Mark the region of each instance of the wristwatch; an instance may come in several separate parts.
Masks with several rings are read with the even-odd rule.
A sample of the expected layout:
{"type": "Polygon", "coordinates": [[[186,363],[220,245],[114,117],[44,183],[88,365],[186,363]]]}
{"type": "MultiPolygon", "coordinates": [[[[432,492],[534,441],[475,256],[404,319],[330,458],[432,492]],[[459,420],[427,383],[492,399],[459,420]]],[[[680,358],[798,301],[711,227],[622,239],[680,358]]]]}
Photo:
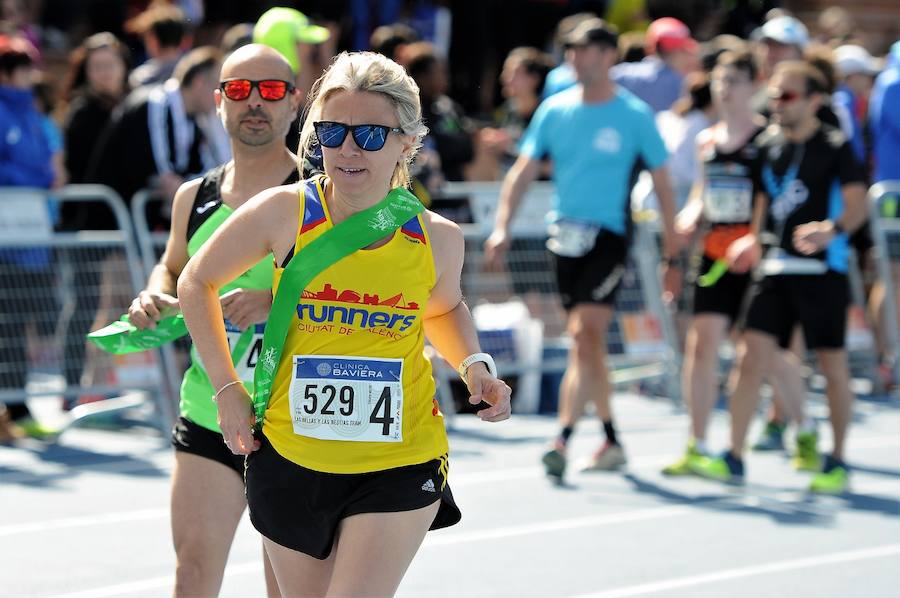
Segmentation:
{"type": "Polygon", "coordinates": [[[496,365],[491,355],[484,353],[475,353],[463,359],[458,368],[458,372],[464,382],[467,382],[466,376],[468,368],[475,363],[479,362],[483,362],[492,376],[496,378],[498,375],[496,365]]]}

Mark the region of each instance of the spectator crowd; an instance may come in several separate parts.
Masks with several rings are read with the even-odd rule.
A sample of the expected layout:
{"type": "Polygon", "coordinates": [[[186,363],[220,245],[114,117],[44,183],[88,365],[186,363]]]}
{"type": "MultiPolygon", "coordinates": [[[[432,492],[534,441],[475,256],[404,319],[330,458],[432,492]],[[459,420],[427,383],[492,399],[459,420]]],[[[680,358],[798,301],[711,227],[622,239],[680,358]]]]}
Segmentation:
{"type": "MultiPolygon", "coordinates": [[[[667,164],[677,210],[686,205],[698,177],[698,136],[721,118],[711,92],[711,73],[722,53],[749,53],[755,60],[752,105],[757,114],[770,116],[766,84],[781,62],[801,60],[814,67],[824,83],[818,119],[843,131],[869,183],[900,179],[900,46],[868,48],[855,36],[850,12],[833,8],[808,27],[782,7],[758,14],[728,13],[717,31],[698,33],[663,9],[651,14],[642,2],[523,2],[528,17],[519,36],[507,30],[484,33],[456,2],[397,1],[294,2],[295,8],[248,1],[242,10],[229,3],[183,0],[117,3],[112,15],[92,15],[69,30],[61,20],[74,17],[72,6],[47,1],[38,15],[19,0],[9,0],[0,9],[0,186],[57,189],[69,183],[108,185],[128,204],[137,192],[145,189],[163,201],[147,216],[152,230],[168,230],[171,201],[180,185],[231,159],[229,143],[213,102],[223,59],[242,45],[257,41],[278,50],[291,63],[297,88],[305,95],[339,50],[372,50],[399,62],[417,83],[428,133],[412,170],[414,192],[427,205],[437,202],[447,181],[501,181],[516,161],[526,130],[542,102],[578,83],[572,64],[571,34],[584,22],[598,16],[618,26],[618,62],[609,72],[611,80],[650,107],[669,156],[667,164]],[[537,12],[542,4],[559,4],[552,16],[537,12]],[[222,22],[227,12],[245,22],[222,22]],[[488,47],[481,33],[497,42],[488,47]]],[[[6,287],[0,293],[0,389],[24,388],[26,335],[47,336],[57,327],[58,306],[52,299],[56,265],[69,262],[76,278],[73,312],[66,321],[64,369],[67,384],[77,387],[85,372],[84,335],[94,323],[101,298],[77,289],[104,287],[103,276],[115,268],[85,267],[76,250],[28,249],[0,249],[0,277],[6,287]],[[41,303],[25,298],[36,296],[49,297],[41,303]],[[21,281],[18,291],[4,281],[21,281]]],[[[114,215],[92,203],[64,203],[62,209],[50,212],[56,229],[62,231],[117,229],[114,215]]],[[[11,402],[1,417],[20,421],[29,430],[27,406],[11,402]]],[[[296,152],[303,108],[284,142],[296,152]]],[[[861,256],[871,247],[863,229],[853,237],[861,256]]],[[[555,165],[544,155],[539,178],[550,179],[555,165]]],[[[319,168],[314,155],[304,166],[306,173],[319,168]]]]}

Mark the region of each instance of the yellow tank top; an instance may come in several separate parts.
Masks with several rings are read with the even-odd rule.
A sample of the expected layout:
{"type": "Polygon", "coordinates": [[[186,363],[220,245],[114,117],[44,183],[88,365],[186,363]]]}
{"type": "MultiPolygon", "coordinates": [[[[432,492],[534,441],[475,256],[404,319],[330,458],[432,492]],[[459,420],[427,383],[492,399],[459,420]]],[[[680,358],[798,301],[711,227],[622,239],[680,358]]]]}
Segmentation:
{"type": "MultiPolygon", "coordinates": [[[[430,240],[420,214],[406,223],[383,247],[356,251],[319,274],[298,297],[265,416],[263,430],[277,452],[290,461],[313,470],[332,473],[362,473],[427,462],[448,452],[448,444],[442,415],[437,406],[431,365],[424,353],[423,312],[436,279],[430,240]]],[[[324,176],[300,183],[300,219],[294,254],[334,226],[323,193],[324,176]]],[[[277,290],[284,268],[275,267],[273,293],[277,290]]]]}

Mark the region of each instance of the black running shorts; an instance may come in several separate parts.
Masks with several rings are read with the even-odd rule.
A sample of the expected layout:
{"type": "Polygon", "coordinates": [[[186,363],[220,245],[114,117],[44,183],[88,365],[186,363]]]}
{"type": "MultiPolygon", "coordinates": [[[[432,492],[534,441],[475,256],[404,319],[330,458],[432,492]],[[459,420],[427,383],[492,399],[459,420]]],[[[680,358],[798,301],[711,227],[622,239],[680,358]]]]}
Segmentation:
{"type": "Polygon", "coordinates": [[[244,475],[244,455],[234,455],[225,444],[222,434],[203,427],[183,417],[179,417],[174,426],[172,432],[171,441],[176,451],[194,454],[220,463],[232,469],[243,479],[244,475]]]}
{"type": "MultiPolygon", "coordinates": [[[[720,314],[726,316],[732,324],[736,323],[742,311],[742,307],[745,301],[751,278],[750,274],[737,274],[727,271],[715,284],[709,287],[701,287],[694,282],[693,289],[693,314],[720,314]]],[[[704,255],[698,269],[698,277],[708,272],[714,263],[712,259],[704,255]]]]}
{"type": "Polygon", "coordinates": [[[849,301],[849,287],[846,275],[831,271],[821,275],[788,275],[767,277],[753,285],[744,328],[770,334],[776,337],[781,348],[789,348],[792,332],[796,322],[801,325],[807,348],[812,349],[838,349],[844,347],[849,301]]]}
{"type": "Polygon", "coordinates": [[[425,463],[361,474],[337,474],[314,471],[295,464],[277,453],[264,435],[257,433],[262,446],[247,457],[246,473],[247,493],[251,522],[262,535],[280,545],[320,559],[328,558],[341,520],[356,514],[410,511],[426,507],[438,500],[441,504],[430,529],[438,529],[456,524],[462,518],[445,477],[448,468],[446,456],[425,463]]]}
{"type": "Polygon", "coordinates": [[[594,247],[582,257],[566,257],[554,255],[557,282],[563,308],[570,310],[580,303],[588,303],[612,306],[626,270],[628,248],[626,238],[602,229],[597,237],[594,247]]]}

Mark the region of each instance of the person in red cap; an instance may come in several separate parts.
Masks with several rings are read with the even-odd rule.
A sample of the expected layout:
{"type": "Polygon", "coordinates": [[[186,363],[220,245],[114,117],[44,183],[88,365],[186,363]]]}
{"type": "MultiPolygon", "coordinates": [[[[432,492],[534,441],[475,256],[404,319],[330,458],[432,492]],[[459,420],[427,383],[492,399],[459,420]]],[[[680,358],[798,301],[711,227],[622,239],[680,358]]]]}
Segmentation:
{"type": "Polygon", "coordinates": [[[646,56],[641,62],[617,64],[611,71],[612,79],[648,104],[656,112],[669,109],[682,93],[684,76],[698,68],[698,43],[692,38],[689,28],[678,19],[666,17],[652,21],[646,33],[646,56]]]}

